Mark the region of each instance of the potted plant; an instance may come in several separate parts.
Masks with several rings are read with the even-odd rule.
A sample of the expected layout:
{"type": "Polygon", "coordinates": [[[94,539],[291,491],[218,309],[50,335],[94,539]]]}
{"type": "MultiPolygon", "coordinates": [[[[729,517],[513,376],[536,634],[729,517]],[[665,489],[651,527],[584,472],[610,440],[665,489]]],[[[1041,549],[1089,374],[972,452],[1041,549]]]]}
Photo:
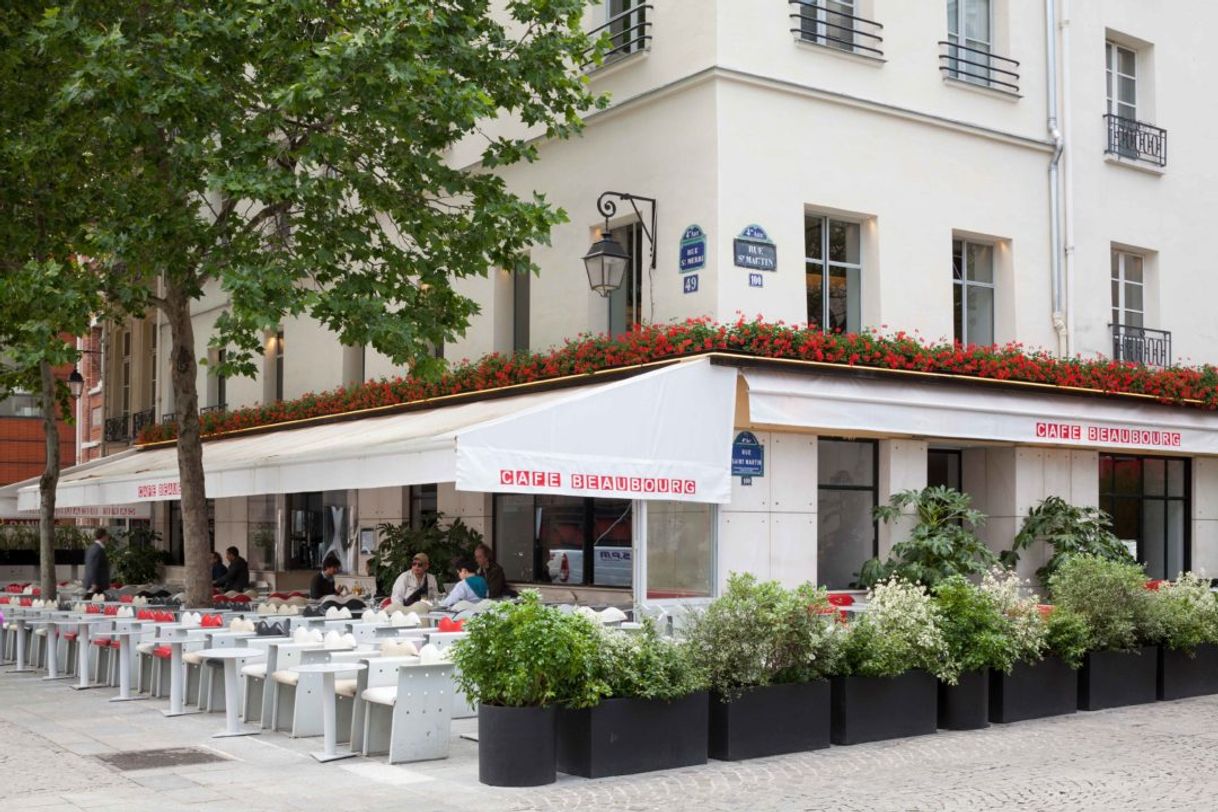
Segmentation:
{"type": "Polygon", "coordinates": [[[84,528],[71,525],[60,525],[55,527],[55,538],[54,561],[56,565],[82,565],[84,561],[84,553],[90,542],[88,531],[84,528]]]}
{"type": "Polygon", "coordinates": [[[561,707],[558,712],[557,771],[592,778],[703,764],[707,761],[708,704],[705,679],[690,658],[687,645],[660,636],[649,619],[637,633],[608,630],[601,631],[599,685],[605,693],[595,705],[583,707],[561,707]]]}
{"type": "Polygon", "coordinates": [[[1074,556],[1089,555],[1126,563],[1135,563],[1126,547],[1111,531],[1111,518],[1099,508],[1074,506],[1057,496],[1049,496],[1029,510],[1010,549],[1001,553],[1001,560],[1007,567],[1016,568],[1022,552],[1038,541],[1044,541],[1052,550],[1049,560],[1035,572],[1042,584],[1048,584],[1051,577],[1067,561],[1074,556]]]}
{"type": "Polygon", "coordinates": [[[39,531],[37,525],[7,525],[0,527],[0,564],[12,566],[36,566],[39,562],[39,531]]]}
{"type": "Polygon", "coordinates": [[[1157,699],[1170,700],[1218,693],[1218,599],[1211,590],[1209,580],[1186,571],[1174,582],[1158,583],[1150,595],[1150,612],[1154,638],[1159,642],[1158,680],[1157,699]]]}
{"type": "Polygon", "coordinates": [[[827,601],[825,592],[807,584],[791,590],[774,581],[760,582],[750,574],[732,574],[722,595],[690,620],[684,631],[695,663],[706,675],[710,691],[709,756],[723,760],[736,760],[824,748],[830,745],[830,689],[828,679],[840,661],[844,627],[836,621],[838,612],[827,601]]]}
{"type": "Polygon", "coordinates": [[[514,602],[503,602],[465,621],[466,636],[452,647],[457,686],[471,702],[478,702],[479,781],[494,786],[534,786],[556,781],[556,734],[557,706],[585,707],[595,704],[607,689],[600,676],[601,630],[592,621],[576,613],[567,614],[542,604],[539,593],[529,590],[514,602]]]}
{"type": "Polygon", "coordinates": [[[1087,649],[1088,637],[1086,624],[1082,617],[1066,609],[1040,604],[1027,582],[1021,581],[1013,571],[995,568],[982,579],[982,587],[996,602],[1007,620],[1017,655],[1009,671],[991,670],[989,690],[989,722],[1006,723],[1077,712],[1078,670],[1087,649]]]}
{"type": "Polygon", "coordinates": [[[118,534],[121,544],[115,546],[109,553],[109,557],[115,579],[126,584],[148,584],[156,582],[159,578],[159,568],[170,560],[168,552],[154,545],[162,538],[158,532],[141,528],[134,528],[118,534]]]}
{"type": "Polygon", "coordinates": [[[1090,555],[1074,555],[1067,559],[1049,579],[1055,605],[1081,615],[1086,624],[1089,639],[1079,676],[1079,709],[1092,710],[1156,701],[1158,652],[1151,643],[1150,592],[1145,588],[1146,579],[1141,566],[1090,555]]]}
{"type": "Polygon", "coordinates": [[[443,514],[437,514],[425,521],[421,527],[412,527],[409,523],[393,524],[386,523],[376,526],[380,542],[374,555],[370,557],[371,573],[375,577],[379,594],[389,595],[396,578],[407,570],[414,555],[421,553],[428,555],[433,567],[431,572],[442,586],[459,580],[452,563],[455,559],[472,557],[475,547],[483,541],[483,536],[458,518],[446,523],[443,514]]]}
{"type": "Polygon", "coordinates": [[[932,733],[937,729],[937,677],[947,677],[954,673],[941,627],[941,617],[924,586],[896,578],[876,585],[869,593],[866,611],[852,624],[844,644],[843,674],[832,677],[831,742],[843,745],[932,733]]]}

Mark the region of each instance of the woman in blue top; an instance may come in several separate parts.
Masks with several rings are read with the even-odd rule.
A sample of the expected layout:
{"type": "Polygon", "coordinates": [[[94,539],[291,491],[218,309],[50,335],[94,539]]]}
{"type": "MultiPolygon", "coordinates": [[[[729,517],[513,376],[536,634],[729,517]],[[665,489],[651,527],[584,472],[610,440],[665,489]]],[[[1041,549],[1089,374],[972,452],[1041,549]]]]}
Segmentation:
{"type": "Polygon", "coordinates": [[[478,602],[486,597],[488,592],[488,586],[485,578],[477,574],[477,567],[473,562],[466,559],[459,559],[455,565],[461,580],[441,602],[441,607],[450,608],[460,601],[478,602]]]}

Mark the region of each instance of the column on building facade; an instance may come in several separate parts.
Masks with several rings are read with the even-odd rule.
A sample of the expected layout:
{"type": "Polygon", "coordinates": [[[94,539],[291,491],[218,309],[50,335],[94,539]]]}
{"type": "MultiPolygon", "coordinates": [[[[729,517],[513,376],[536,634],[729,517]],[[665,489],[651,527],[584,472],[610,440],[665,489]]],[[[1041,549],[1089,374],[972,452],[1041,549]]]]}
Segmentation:
{"type": "Polygon", "coordinates": [[[1194,457],[1192,469],[1192,504],[1193,508],[1191,569],[1212,576],[1218,573],[1218,502],[1209,498],[1218,492],[1218,458],[1208,457],[1194,457]]]}
{"type": "MultiPolygon", "coordinates": [[[[877,504],[886,505],[894,494],[908,490],[921,490],[927,486],[928,465],[927,460],[928,442],[922,440],[902,439],[880,440],[878,447],[878,483],[877,504]]],[[[893,544],[906,539],[915,523],[912,508],[892,523],[878,523],[878,558],[887,559],[893,544]]]]}

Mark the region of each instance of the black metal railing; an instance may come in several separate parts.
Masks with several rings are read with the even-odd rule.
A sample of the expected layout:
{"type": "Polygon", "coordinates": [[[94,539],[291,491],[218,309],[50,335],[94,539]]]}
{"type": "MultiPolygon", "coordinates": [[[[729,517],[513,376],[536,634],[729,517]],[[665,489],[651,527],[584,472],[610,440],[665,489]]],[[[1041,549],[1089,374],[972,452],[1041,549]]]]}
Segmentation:
{"type": "Polygon", "coordinates": [[[106,419],[104,425],[104,430],[103,437],[106,442],[122,442],[130,440],[130,415],[125,413],[124,414],[106,419]]]}
{"type": "Polygon", "coordinates": [[[995,55],[987,51],[947,41],[939,41],[941,52],[939,56],[940,70],[944,76],[955,79],[993,88],[1004,92],[1019,93],[1019,61],[995,55]]]}
{"type": "Polygon", "coordinates": [[[155,409],[149,409],[135,413],[132,417],[132,425],[131,432],[134,437],[138,437],[144,428],[155,423],[155,409]]]}
{"type": "Polygon", "coordinates": [[[622,11],[609,17],[605,23],[591,30],[589,34],[594,40],[605,36],[609,38],[604,58],[606,62],[649,49],[652,38],[651,30],[652,24],[650,18],[653,7],[651,3],[637,2],[622,11]]]}
{"type": "Polygon", "coordinates": [[[211,413],[221,413],[226,411],[226,404],[217,404],[199,409],[199,414],[203,415],[211,413]]]}
{"type": "Polygon", "coordinates": [[[1113,339],[1113,357],[1118,360],[1156,367],[1170,367],[1172,362],[1171,332],[1127,325],[1111,324],[1113,339]]]}
{"type": "Polygon", "coordinates": [[[882,57],[882,24],[838,10],[834,10],[828,0],[786,0],[792,8],[790,16],[792,26],[790,30],[803,41],[852,53],[860,53],[875,57],[882,57]]]}
{"type": "Polygon", "coordinates": [[[1106,113],[1107,145],[1106,154],[1113,154],[1129,159],[1149,162],[1161,167],[1166,167],[1166,130],[1141,122],[1106,113]]]}
{"type": "Polygon", "coordinates": [[[161,417],[161,424],[172,424],[176,423],[176,413],[164,413],[161,417]]]}

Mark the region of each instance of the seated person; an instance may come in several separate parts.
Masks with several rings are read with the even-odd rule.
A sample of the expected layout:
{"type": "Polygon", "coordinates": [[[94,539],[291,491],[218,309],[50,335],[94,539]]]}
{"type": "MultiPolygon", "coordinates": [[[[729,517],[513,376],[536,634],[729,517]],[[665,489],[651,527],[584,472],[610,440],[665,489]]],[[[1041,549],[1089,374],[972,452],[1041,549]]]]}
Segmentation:
{"type": "Polygon", "coordinates": [[[239,549],[233,545],[226,549],[226,558],[229,563],[224,575],[213,581],[213,585],[222,591],[232,590],[230,591],[242,592],[249,588],[250,580],[249,570],[247,561],[240,556],[239,549]]]}
{"type": "Polygon", "coordinates": [[[340,562],[336,555],[329,553],[322,562],[322,569],[313,576],[310,584],[309,597],[315,600],[328,596],[338,594],[334,581],[334,576],[341,569],[340,562]]]}
{"type": "Polygon", "coordinates": [[[433,604],[438,599],[439,591],[435,576],[428,573],[429,565],[429,557],[424,553],[417,553],[412,560],[411,567],[397,578],[393,585],[391,592],[392,601],[406,607],[424,599],[433,604]]]}
{"type": "Polygon", "coordinates": [[[495,599],[514,596],[512,592],[507,586],[505,573],[503,567],[494,560],[491,548],[486,543],[479,543],[475,549],[474,554],[478,568],[478,574],[484,578],[488,587],[487,597],[495,599]]]}
{"type": "Polygon", "coordinates": [[[466,559],[457,560],[455,565],[461,580],[440,604],[444,608],[450,608],[457,603],[462,600],[476,603],[487,596],[488,588],[486,579],[477,574],[476,566],[473,562],[466,559]]]}
{"type": "Polygon", "coordinates": [[[212,562],[211,575],[213,583],[224,576],[226,572],[226,568],[219,553],[213,550],[212,555],[212,562]]]}

